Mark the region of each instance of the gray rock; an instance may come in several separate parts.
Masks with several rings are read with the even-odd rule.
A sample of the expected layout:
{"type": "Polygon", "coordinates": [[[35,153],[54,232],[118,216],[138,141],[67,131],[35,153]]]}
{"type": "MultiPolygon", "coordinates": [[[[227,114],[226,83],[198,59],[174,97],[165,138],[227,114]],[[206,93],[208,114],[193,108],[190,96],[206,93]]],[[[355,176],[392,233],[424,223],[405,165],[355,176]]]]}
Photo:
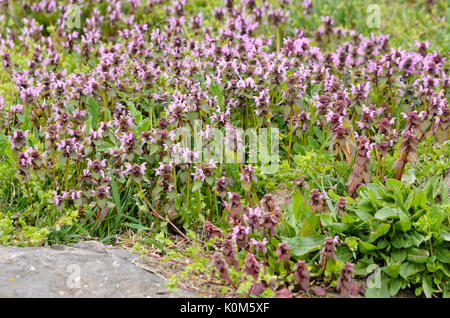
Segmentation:
{"type": "Polygon", "coordinates": [[[194,294],[180,290],[173,292],[168,290],[165,286],[167,281],[155,274],[141,268],[133,263],[141,257],[129,251],[108,248],[97,242],[92,241],[77,244],[73,246],[37,247],[18,248],[14,247],[0,247],[0,297],[28,297],[35,298],[40,297],[108,297],[195,297],[194,294]]]}

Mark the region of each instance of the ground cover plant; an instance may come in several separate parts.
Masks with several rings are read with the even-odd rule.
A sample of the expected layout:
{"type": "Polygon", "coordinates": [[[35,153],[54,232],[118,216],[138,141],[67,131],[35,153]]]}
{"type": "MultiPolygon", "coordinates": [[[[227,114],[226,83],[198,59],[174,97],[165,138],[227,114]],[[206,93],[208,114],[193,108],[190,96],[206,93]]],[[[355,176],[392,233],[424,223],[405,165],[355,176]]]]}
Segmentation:
{"type": "Polygon", "coordinates": [[[135,251],[185,266],[171,276],[170,285],[176,287],[194,276],[217,287],[217,293],[239,297],[292,297],[325,296],[333,292],[343,296],[391,297],[406,289],[427,297],[449,297],[450,257],[449,157],[448,48],[445,1],[379,1],[369,11],[365,1],[199,1],[51,1],[0,1],[0,244],[18,246],[68,243],[92,238],[110,244],[133,240],[135,251]],[[252,149],[252,138],[258,138],[257,149],[252,149]],[[368,276],[374,278],[367,284],[362,283],[368,276]]]}

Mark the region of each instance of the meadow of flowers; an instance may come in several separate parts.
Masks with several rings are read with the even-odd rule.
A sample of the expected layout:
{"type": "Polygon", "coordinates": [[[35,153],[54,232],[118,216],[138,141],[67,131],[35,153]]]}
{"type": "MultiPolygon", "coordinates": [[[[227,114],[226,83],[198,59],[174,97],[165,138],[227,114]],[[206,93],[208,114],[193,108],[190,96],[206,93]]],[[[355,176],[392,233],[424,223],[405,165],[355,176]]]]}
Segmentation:
{"type": "MultiPolygon", "coordinates": [[[[431,39],[404,37],[401,47],[397,37],[369,29],[356,1],[343,2],[230,0],[220,1],[159,0],[103,1],[0,1],[0,244],[18,246],[66,243],[95,238],[111,245],[132,238],[141,252],[151,248],[174,259],[182,259],[189,267],[181,274],[170,277],[174,287],[192,274],[206,273],[222,284],[219,292],[236,296],[282,297],[323,296],[333,291],[345,296],[390,297],[403,288],[428,297],[450,295],[450,213],[448,182],[450,143],[448,43],[431,39]],[[279,131],[272,160],[277,163],[276,170],[265,174],[261,157],[249,161],[248,140],[240,131],[279,131]],[[235,161],[205,159],[204,152],[213,150],[222,144],[235,161]],[[177,133],[183,128],[202,141],[201,148],[177,133]],[[378,282],[365,285],[356,279],[373,274],[378,282]],[[245,151],[243,161],[236,160],[239,151],[245,151]]],[[[420,7],[424,21],[441,27],[446,17],[435,17],[446,2],[428,1],[420,7]]]]}

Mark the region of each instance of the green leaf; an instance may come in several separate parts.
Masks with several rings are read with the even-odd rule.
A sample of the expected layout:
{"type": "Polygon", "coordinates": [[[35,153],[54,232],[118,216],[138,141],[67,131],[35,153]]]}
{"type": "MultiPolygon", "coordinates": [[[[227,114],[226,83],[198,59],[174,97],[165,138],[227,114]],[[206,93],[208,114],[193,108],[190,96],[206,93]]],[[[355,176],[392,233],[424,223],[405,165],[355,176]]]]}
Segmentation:
{"type": "Polygon", "coordinates": [[[414,263],[426,263],[429,259],[429,252],[426,250],[414,248],[409,248],[407,251],[408,255],[407,256],[407,260],[414,263]]]}
{"type": "Polygon", "coordinates": [[[197,190],[201,189],[201,188],[203,184],[203,183],[198,180],[196,180],[193,185],[192,190],[192,192],[196,192],[197,190]]]}
{"type": "Polygon", "coordinates": [[[356,221],[355,217],[351,216],[347,213],[344,213],[342,217],[341,222],[344,224],[351,224],[355,222],[356,222],[356,221]]]}
{"type": "MultiPolygon", "coordinates": [[[[363,209],[360,208],[363,206],[359,205],[358,204],[358,208],[359,209],[355,210],[355,213],[361,220],[366,221],[370,221],[368,220],[372,219],[372,215],[367,212],[367,210],[363,209]]],[[[366,202],[369,204],[370,206],[370,202],[366,202]]],[[[368,210],[371,211],[372,211],[372,209],[368,210]]]]}
{"type": "Polygon", "coordinates": [[[140,224],[132,223],[126,223],[123,225],[140,230],[142,230],[146,231],[151,230],[151,229],[140,224]]]}
{"type": "Polygon", "coordinates": [[[441,246],[440,246],[434,249],[434,256],[436,256],[437,260],[443,263],[445,263],[449,264],[450,262],[450,252],[448,248],[445,248],[441,246]]]}
{"type": "Polygon", "coordinates": [[[320,217],[321,222],[324,227],[328,226],[332,224],[332,216],[329,214],[321,214],[320,217]]]}
{"type": "Polygon", "coordinates": [[[362,253],[365,253],[363,254],[379,249],[376,246],[371,244],[367,242],[361,241],[359,241],[359,248],[362,253]]]}
{"type": "Polygon", "coordinates": [[[115,203],[118,214],[120,215],[122,211],[120,202],[120,198],[117,186],[113,173],[113,169],[110,169],[111,184],[112,194],[113,199],[115,203]]]}
{"type": "Polygon", "coordinates": [[[367,288],[366,290],[365,297],[368,298],[388,298],[390,297],[390,293],[387,284],[388,279],[383,274],[380,280],[380,285],[371,288],[367,288]]]}
{"type": "Polygon", "coordinates": [[[385,207],[379,210],[378,210],[374,216],[375,218],[380,220],[384,220],[389,218],[398,217],[399,211],[398,213],[398,209],[388,208],[389,207],[385,207]]]}
{"type": "Polygon", "coordinates": [[[400,289],[402,282],[403,281],[399,278],[398,278],[391,280],[389,287],[390,296],[392,297],[396,295],[400,289]]]}
{"type": "Polygon", "coordinates": [[[332,232],[341,234],[348,233],[354,228],[354,227],[348,224],[336,223],[334,223],[326,227],[332,231],[332,232]]]}
{"type": "Polygon", "coordinates": [[[142,242],[149,245],[153,245],[159,249],[160,251],[164,252],[165,250],[164,246],[157,241],[151,238],[144,238],[146,239],[142,239],[142,242]]]}
{"type": "Polygon", "coordinates": [[[411,229],[411,222],[407,220],[402,220],[404,221],[399,221],[395,222],[395,227],[401,231],[404,232],[406,232],[411,229]]]}
{"type": "Polygon", "coordinates": [[[422,286],[424,292],[426,297],[431,299],[433,290],[432,285],[432,280],[431,275],[425,275],[423,279],[422,286]]]}
{"type": "Polygon", "coordinates": [[[338,245],[336,249],[335,256],[336,254],[337,259],[338,259],[344,263],[350,262],[352,260],[353,254],[349,248],[347,246],[343,245],[338,245]]]}
{"type": "Polygon", "coordinates": [[[412,232],[407,233],[403,236],[405,236],[405,242],[404,247],[410,247],[412,246],[419,247],[425,239],[425,237],[421,234],[416,231],[412,231],[412,232]]]}
{"type": "Polygon", "coordinates": [[[446,241],[450,241],[450,232],[447,231],[443,229],[441,229],[440,234],[441,237],[446,241]]]}
{"type": "Polygon", "coordinates": [[[406,249],[400,248],[402,249],[398,249],[394,248],[393,250],[392,248],[391,257],[392,261],[396,263],[400,263],[404,261],[405,260],[407,256],[407,252],[406,249]]]}
{"type": "Polygon", "coordinates": [[[395,179],[389,178],[386,181],[386,188],[390,191],[394,193],[399,193],[402,197],[403,195],[404,189],[404,185],[399,181],[395,179]]]}
{"type": "Polygon", "coordinates": [[[408,262],[404,262],[401,266],[399,274],[400,274],[400,276],[406,279],[407,279],[412,276],[425,270],[425,265],[408,262]]]}
{"type": "Polygon", "coordinates": [[[99,108],[98,104],[95,99],[91,98],[93,97],[88,97],[86,106],[87,106],[90,112],[91,124],[93,129],[97,129],[98,128],[99,116],[99,108]]]}
{"type": "Polygon", "coordinates": [[[443,298],[450,298],[450,284],[448,283],[443,285],[445,286],[444,287],[443,298]]]}
{"type": "Polygon", "coordinates": [[[402,233],[396,233],[391,241],[392,246],[398,249],[400,249],[404,247],[405,243],[404,237],[402,233]]]}
{"type": "Polygon", "coordinates": [[[401,264],[390,264],[392,265],[388,265],[385,269],[385,272],[392,278],[397,278],[400,272],[401,264]]]}
{"type": "Polygon", "coordinates": [[[427,197],[424,190],[421,190],[417,192],[416,191],[412,204],[415,208],[416,209],[422,209],[426,208],[426,205],[427,197]]]}
{"type": "Polygon", "coordinates": [[[369,239],[368,243],[371,243],[378,239],[379,237],[383,236],[388,233],[391,227],[390,224],[384,223],[378,227],[376,231],[371,234],[369,239]]]}
{"type": "Polygon", "coordinates": [[[291,249],[292,254],[297,257],[300,257],[315,251],[319,250],[325,237],[325,236],[321,235],[316,236],[304,237],[298,237],[287,239],[287,243],[291,249]]]}

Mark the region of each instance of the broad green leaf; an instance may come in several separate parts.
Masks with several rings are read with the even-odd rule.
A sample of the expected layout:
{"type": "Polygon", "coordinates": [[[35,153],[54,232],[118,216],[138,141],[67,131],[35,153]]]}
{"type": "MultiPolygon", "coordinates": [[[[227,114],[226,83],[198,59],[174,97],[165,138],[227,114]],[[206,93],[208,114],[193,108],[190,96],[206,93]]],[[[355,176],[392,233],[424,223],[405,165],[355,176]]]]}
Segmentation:
{"type": "Polygon", "coordinates": [[[93,129],[97,129],[98,128],[99,116],[99,108],[98,104],[95,99],[91,98],[93,97],[88,97],[86,105],[88,108],[90,112],[91,118],[91,124],[93,129]]]}
{"type": "Polygon", "coordinates": [[[414,263],[408,262],[404,262],[401,266],[399,274],[400,274],[400,276],[406,279],[407,279],[412,276],[425,270],[425,265],[421,264],[414,263]]]}
{"type": "Polygon", "coordinates": [[[287,239],[288,244],[291,249],[292,254],[297,257],[300,257],[315,251],[319,250],[325,237],[326,236],[320,235],[316,236],[304,237],[298,237],[287,239]]]}
{"type": "Polygon", "coordinates": [[[371,243],[378,239],[379,237],[383,236],[388,233],[391,227],[390,224],[384,223],[378,227],[376,231],[371,234],[368,242],[371,243]]]}
{"type": "Polygon", "coordinates": [[[332,220],[332,216],[329,214],[321,214],[320,217],[321,222],[324,227],[331,225],[333,221],[332,220]]]}
{"type": "Polygon", "coordinates": [[[338,245],[336,249],[335,256],[336,254],[337,259],[338,259],[344,263],[350,262],[351,261],[353,257],[353,253],[351,251],[347,246],[343,245],[338,245]]]}
{"type": "Polygon", "coordinates": [[[431,298],[432,296],[433,289],[432,286],[432,279],[431,275],[424,275],[422,283],[422,287],[425,295],[427,298],[431,298]]]}
{"type": "Polygon", "coordinates": [[[405,243],[404,237],[402,233],[396,233],[391,241],[392,246],[398,249],[400,249],[404,247],[405,243]]]}
{"type": "Polygon", "coordinates": [[[436,256],[437,260],[443,263],[449,264],[450,262],[450,251],[448,247],[446,248],[442,246],[440,246],[434,249],[434,256],[436,256]]]}
{"type": "Polygon", "coordinates": [[[426,208],[426,205],[427,197],[424,191],[425,190],[421,190],[417,192],[416,191],[412,205],[417,209],[422,209],[426,208]]]}
{"type": "Polygon", "coordinates": [[[392,261],[396,263],[400,263],[404,261],[405,260],[407,256],[407,252],[406,249],[400,248],[402,249],[398,249],[394,248],[393,250],[392,248],[391,257],[392,261]]]}
{"type": "Polygon", "coordinates": [[[426,250],[414,248],[409,248],[407,251],[408,255],[407,256],[407,260],[414,263],[426,263],[429,259],[429,252],[426,250]]]}
{"type": "Polygon", "coordinates": [[[361,241],[359,241],[359,248],[362,253],[367,253],[379,249],[376,246],[367,242],[361,241]]]}
{"type": "MultiPolygon", "coordinates": [[[[373,218],[372,215],[371,215],[366,211],[360,209],[356,210],[355,209],[355,213],[361,220],[365,221],[368,221],[373,218]]],[[[359,206],[357,207],[359,208],[359,206]]]]}
{"type": "Polygon", "coordinates": [[[389,290],[391,298],[392,297],[396,295],[400,289],[402,282],[403,281],[399,278],[395,278],[397,279],[392,279],[389,285],[389,290]]]}
{"type": "Polygon", "coordinates": [[[332,225],[327,226],[327,228],[336,233],[342,234],[347,233],[354,227],[348,224],[336,223],[330,224],[332,225]]]}
{"type": "Polygon", "coordinates": [[[440,234],[441,237],[446,241],[450,241],[450,232],[447,231],[443,229],[441,229],[440,234]]]}
{"type": "Polygon", "coordinates": [[[197,180],[196,180],[193,185],[192,188],[193,189],[190,191],[195,192],[200,189],[201,189],[201,188],[203,184],[203,183],[197,180]]]}
{"type": "Polygon", "coordinates": [[[387,277],[384,276],[386,275],[382,275],[380,280],[379,285],[371,288],[367,288],[366,290],[365,297],[368,298],[389,298],[390,296],[389,288],[387,286],[387,281],[388,281],[387,277]]]}
{"type": "Polygon", "coordinates": [[[408,247],[413,246],[418,247],[421,245],[425,238],[424,236],[416,231],[412,231],[408,233],[407,233],[404,235],[405,239],[405,243],[404,247],[408,247]]]}
{"type": "Polygon", "coordinates": [[[376,212],[375,216],[374,216],[376,219],[383,220],[390,218],[393,218],[398,216],[398,209],[388,208],[389,207],[384,207],[376,212]]]}
{"type": "Polygon", "coordinates": [[[344,224],[351,224],[355,222],[356,222],[356,221],[355,217],[351,216],[347,213],[344,213],[342,217],[341,222],[344,224]]]}
{"type": "Polygon", "coordinates": [[[399,230],[403,232],[406,232],[410,230],[411,228],[411,222],[407,220],[402,220],[404,221],[399,221],[395,222],[395,227],[399,230]]]}
{"type": "Polygon", "coordinates": [[[401,197],[403,197],[404,189],[404,185],[399,181],[395,179],[389,178],[386,181],[386,188],[390,191],[394,193],[398,193],[401,197]]]}
{"type": "Polygon", "coordinates": [[[400,270],[401,264],[390,264],[392,265],[388,265],[385,269],[385,271],[390,277],[394,278],[397,278],[399,274],[400,270]]]}

